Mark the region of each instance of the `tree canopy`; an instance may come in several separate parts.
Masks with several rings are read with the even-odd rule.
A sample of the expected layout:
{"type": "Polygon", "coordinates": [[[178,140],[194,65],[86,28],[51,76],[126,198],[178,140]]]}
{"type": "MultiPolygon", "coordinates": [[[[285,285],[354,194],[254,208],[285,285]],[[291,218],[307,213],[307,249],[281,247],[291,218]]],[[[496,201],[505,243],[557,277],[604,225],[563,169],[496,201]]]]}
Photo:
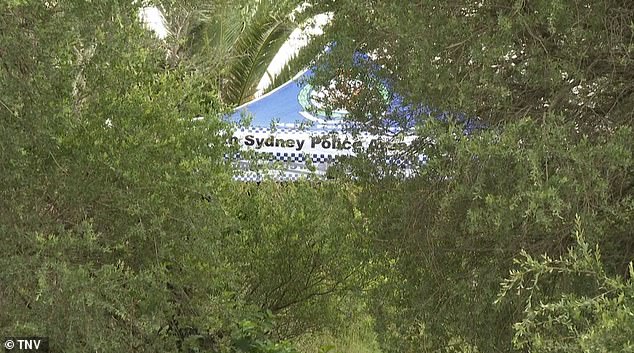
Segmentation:
{"type": "Polygon", "coordinates": [[[154,37],[139,20],[139,1],[49,1],[11,0],[0,3],[0,240],[0,336],[47,336],[50,352],[527,352],[633,352],[634,150],[632,95],[634,8],[629,1],[350,1],[307,1],[303,15],[293,18],[298,2],[254,0],[204,2],[165,1],[155,4],[164,10],[172,35],[164,42],[154,37]],[[267,63],[302,17],[327,12],[333,16],[323,35],[303,54],[295,62],[315,64],[315,86],[343,77],[389,86],[389,100],[378,89],[336,102],[351,112],[348,117],[368,132],[385,132],[388,125],[401,124],[420,138],[389,152],[405,160],[427,157],[405,174],[389,162],[383,145],[338,162],[326,181],[314,178],[292,183],[242,183],[234,181],[227,138],[235,127],[223,118],[233,106],[247,100],[267,63]]]}

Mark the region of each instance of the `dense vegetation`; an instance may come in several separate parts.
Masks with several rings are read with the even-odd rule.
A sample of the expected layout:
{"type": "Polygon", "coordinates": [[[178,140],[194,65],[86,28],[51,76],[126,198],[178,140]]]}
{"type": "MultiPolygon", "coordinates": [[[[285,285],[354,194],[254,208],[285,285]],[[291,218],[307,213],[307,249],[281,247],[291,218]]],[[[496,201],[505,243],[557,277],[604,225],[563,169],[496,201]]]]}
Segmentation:
{"type": "Polygon", "coordinates": [[[0,4],[0,176],[0,336],[49,336],[52,352],[634,352],[634,120],[634,5],[629,1],[568,0],[546,1],[313,1],[300,16],[294,13],[297,1],[164,1],[163,6],[173,34],[161,42],[138,21],[138,1],[54,1],[6,0],[0,4]],[[235,183],[225,156],[232,153],[224,140],[233,127],[221,119],[230,108],[252,94],[254,82],[292,27],[314,13],[333,12],[333,20],[308,52],[331,42],[329,51],[315,59],[318,69],[314,85],[342,75],[388,84],[403,105],[385,115],[386,102],[369,94],[343,103],[361,128],[376,132],[393,123],[413,126],[421,138],[400,152],[403,160],[425,154],[428,162],[413,169],[408,177],[386,162],[382,146],[340,163],[327,181],[249,184],[235,183]],[[358,61],[359,51],[371,54],[372,62],[358,61]]]}

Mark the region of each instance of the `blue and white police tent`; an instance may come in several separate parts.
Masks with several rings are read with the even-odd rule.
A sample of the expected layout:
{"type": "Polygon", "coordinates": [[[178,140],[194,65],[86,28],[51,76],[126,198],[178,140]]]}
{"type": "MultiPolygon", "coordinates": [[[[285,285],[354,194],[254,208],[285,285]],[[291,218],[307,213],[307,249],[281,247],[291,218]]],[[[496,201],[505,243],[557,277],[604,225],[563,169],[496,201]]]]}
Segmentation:
{"type": "MultiPolygon", "coordinates": [[[[234,122],[246,119],[251,121],[247,127],[238,127],[230,140],[239,146],[243,156],[249,155],[249,158],[238,156],[235,163],[237,168],[235,179],[243,181],[259,181],[266,177],[281,181],[295,180],[310,175],[324,176],[328,168],[341,156],[355,155],[358,151],[367,149],[373,142],[384,137],[363,133],[351,134],[344,130],[345,118],[348,112],[342,109],[327,110],[329,97],[343,94],[333,87],[315,89],[308,81],[312,74],[312,70],[306,70],[291,80],[268,93],[235,109],[229,119],[234,122]],[[252,158],[254,155],[259,157],[257,162],[252,158]]],[[[414,136],[401,137],[401,142],[408,143],[414,140],[414,136]]],[[[363,83],[350,81],[348,84],[353,90],[363,83]]]]}

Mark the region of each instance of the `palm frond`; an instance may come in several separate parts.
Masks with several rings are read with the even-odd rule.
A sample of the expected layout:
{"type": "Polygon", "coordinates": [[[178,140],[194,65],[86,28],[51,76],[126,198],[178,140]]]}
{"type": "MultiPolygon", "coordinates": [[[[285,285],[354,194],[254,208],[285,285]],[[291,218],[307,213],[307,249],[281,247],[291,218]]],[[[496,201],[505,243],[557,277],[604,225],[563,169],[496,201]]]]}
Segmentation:
{"type": "Polygon", "coordinates": [[[279,73],[272,77],[270,85],[264,90],[264,93],[269,92],[292,79],[299,73],[311,66],[315,60],[323,51],[326,44],[324,41],[315,38],[310,41],[308,45],[302,48],[287,62],[279,73]]]}
{"type": "Polygon", "coordinates": [[[238,0],[239,5],[231,1],[219,1],[202,8],[192,9],[173,7],[168,18],[171,27],[170,32],[176,34],[171,39],[174,43],[170,54],[177,65],[185,65],[209,75],[211,80],[215,81],[225,103],[238,105],[250,99],[254,94],[260,81],[273,59],[292,32],[306,17],[306,13],[299,13],[295,11],[301,0],[238,0]]]}
{"type": "Polygon", "coordinates": [[[242,32],[236,46],[235,55],[224,76],[222,88],[225,101],[236,104],[241,104],[254,94],[260,80],[264,75],[269,65],[283,44],[288,38],[295,27],[288,18],[276,16],[268,12],[268,9],[264,8],[257,12],[242,32]]]}

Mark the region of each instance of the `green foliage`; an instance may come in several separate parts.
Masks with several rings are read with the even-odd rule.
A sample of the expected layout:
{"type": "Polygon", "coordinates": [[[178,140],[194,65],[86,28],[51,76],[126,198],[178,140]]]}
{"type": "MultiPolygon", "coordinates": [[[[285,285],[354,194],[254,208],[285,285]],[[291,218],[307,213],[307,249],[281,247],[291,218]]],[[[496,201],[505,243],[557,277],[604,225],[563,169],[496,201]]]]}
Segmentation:
{"type": "Polygon", "coordinates": [[[210,4],[195,2],[191,4],[166,4],[166,15],[173,35],[167,39],[172,63],[189,67],[191,70],[202,71],[215,78],[217,88],[225,104],[240,105],[252,99],[260,80],[266,73],[268,66],[289,36],[313,12],[307,11],[299,12],[295,9],[301,4],[298,0],[278,1],[262,0],[264,1],[221,1],[210,4]]]}
{"type": "Polygon", "coordinates": [[[512,270],[509,277],[503,282],[499,300],[505,299],[513,295],[518,296],[524,300],[525,308],[522,320],[514,325],[515,334],[513,341],[517,349],[528,349],[533,352],[634,352],[634,344],[631,339],[634,335],[634,288],[631,279],[634,274],[634,268],[630,261],[627,281],[622,277],[608,275],[603,266],[598,246],[593,250],[585,239],[580,221],[578,217],[575,232],[576,244],[568,250],[567,256],[554,259],[546,255],[536,258],[522,251],[522,258],[514,260],[518,268],[512,270]],[[577,285],[576,290],[558,292],[554,294],[545,293],[542,287],[547,287],[554,281],[563,281],[586,282],[581,286],[577,285]],[[586,290],[581,291],[577,288],[584,286],[586,290]]]}
{"type": "Polygon", "coordinates": [[[341,300],[350,293],[361,289],[366,280],[364,242],[359,227],[359,212],[356,205],[356,188],[346,184],[315,184],[307,181],[285,184],[266,182],[256,185],[239,185],[232,198],[238,219],[225,247],[235,254],[248,254],[248,257],[236,257],[233,264],[245,277],[243,292],[246,301],[273,312],[279,317],[276,332],[285,337],[297,336],[303,333],[337,327],[345,324],[338,317],[350,311],[341,306],[341,300]]]}
{"type": "Polygon", "coordinates": [[[268,310],[264,315],[258,315],[257,321],[243,320],[238,323],[238,327],[232,333],[232,344],[236,352],[263,353],[299,353],[289,341],[273,341],[268,337],[273,327],[273,314],[268,310]]]}
{"type": "MultiPolygon", "coordinates": [[[[492,123],[515,121],[529,116],[539,120],[545,113],[560,114],[589,131],[603,130],[614,124],[631,124],[634,103],[632,85],[634,4],[628,1],[615,0],[495,1],[460,0],[441,2],[425,0],[402,2],[385,0],[359,1],[352,0],[312,1],[316,7],[336,14],[329,29],[330,40],[336,44],[321,69],[331,74],[336,71],[351,69],[351,52],[359,50],[372,55],[380,76],[388,79],[408,103],[427,105],[436,111],[461,113],[492,123]]],[[[367,109],[362,102],[355,110],[367,109]]]]}
{"type": "Polygon", "coordinates": [[[328,330],[303,336],[297,343],[297,345],[303,353],[377,353],[381,352],[377,341],[377,335],[374,330],[373,321],[372,317],[368,312],[364,302],[365,298],[356,296],[349,298],[346,303],[349,307],[358,306],[358,311],[349,316],[346,327],[336,330],[328,330]]]}
{"type": "Polygon", "coordinates": [[[270,183],[252,187],[234,183],[223,155],[228,151],[224,138],[231,128],[220,119],[225,110],[205,73],[170,64],[163,51],[137,20],[137,6],[124,2],[95,1],[47,4],[32,2],[4,6],[0,19],[1,95],[1,140],[0,232],[5,253],[0,262],[0,333],[4,335],[49,335],[52,351],[76,352],[93,351],[150,352],[173,351],[226,351],[293,352],[289,339],[308,331],[340,326],[346,311],[339,306],[341,298],[360,287],[364,280],[361,235],[355,222],[355,189],[339,184],[317,188],[306,184],[283,187],[270,183]],[[275,320],[259,316],[268,309],[275,313],[275,320]]]}
{"type": "Polygon", "coordinates": [[[631,126],[631,5],[625,2],[519,1],[513,3],[346,1],[321,1],[305,14],[336,9],[329,36],[310,50],[333,39],[332,51],[322,57],[317,82],[343,76],[388,82],[412,109],[381,116],[387,102],[365,93],[347,102],[353,118],[375,133],[412,115],[420,138],[406,148],[390,150],[404,159],[427,155],[427,164],[412,169],[408,179],[385,159],[389,150],[381,145],[342,164],[337,180],[249,184],[234,183],[224,156],[230,151],[225,139],[231,128],[220,119],[226,110],[220,98],[237,103],[249,97],[254,81],[294,25],[287,16],[298,3],[261,1],[217,2],[204,11],[198,2],[163,1],[174,35],[163,46],[138,22],[138,5],[129,1],[49,2],[15,1],[0,3],[0,235],[4,255],[0,261],[0,335],[49,335],[52,351],[223,352],[372,351],[399,352],[632,352],[633,321],[632,260],[634,217],[634,133],[631,126]],[[464,134],[463,126],[430,118],[425,103],[440,111],[462,112],[488,122],[487,128],[464,134]],[[352,54],[359,49],[373,55],[378,65],[350,65],[352,54]]]}
{"type": "MultiPolygon", "coordinates": [[[[605,254],[602,264],[608,277],[626,273],[631,257],[634,201],[632,114],[632,27],[634,12],[631,2],[615,1],[433,1],[336,1],[312,1],[318,9],[335,13],[327,33],[333,48],[318,60],[317,85],[343,75],[367,81],[378,78],[385,81],[401,99],[404,107],[385,114],[385,103],[369,98],[344,102],[350,118],[364,130],[379,133],[388,125],[415,126],[419,140],[397,152],[398,157],[415,161],[423,153],[429,162],[413,171],[414,177],[405,180],[394,164],[385,163],[388,150],[383,145],[339,166],[338,178],[350,176],[361,185],[360,202],[368,237],[372,242],[372,269],[380,280],[373,281],[374,315],[383,350],[396,352],[419,351],[514,351],[512,324],[525,318],[523,306],[514,299],[494,305],[500,279],[513,265],[513,258],[523,250],[532,257],[542,254],[558,259],[575,242],[571,236],[575,214],[583,218],[589,244],[598,244],[605,254]],[[486,130],[464,133],[464,127],[451,123],[457,120],[479,121],[486,130]],[[359,52],[371,55],[371,64],[355,60],[359,52]]],[[[543,284],[544,293],[551,298],[570,293],[569,302],[595,289],[584,281],[554,280],[543,284]]],[[[592,327],[607,342],[620,333],[592,327]]],[[[607,348],[590,339],[598,351],[627,350],[627,345],[607,348]]],[[[572,342],[583,340],[581,332],[570,332],[572,342]]],[[[602,316],[597,306],[588,309],[589,315],[602,316]]],[[[532,328],[532,343],[542,332],[532,328]]],[[[548,332],[550,339],[564,338],[548,332]]]]}
{"type": "MultiPolygon", "coordinates": [[[[620,128],[608,136],[590,137],[578,132],[574,125],[552,117],[543,124],[527,119],[496,129],[483,130],[462,137],[460,127],[431,121],[419,131],[422,136],[433,136],[433,144],[415,143],[415,147],[430,157],[428,163],[417,171],[417,176],[404,181],[394,178],[376,178],[384,170],[380,162],[351,164],[353,173],[360,167],[367,177],[357,179],[364,185],[358,204],[367,223],[366,238],[372,242],[374,270],[378,279],[373,286],[373,312],[384,351],[445,351],[459,346],[485,351],[511,351],[512,324],[520,319],[521,308],[515,300],[494,305],[500,280],[512,265],[512,259],[523,249],[529,254],[561,255],[574,240],[570,236],[575,224],[569,221],[578,214],[587,221],[587,229],[592,232],[592,243],[601,245],[608,254],[604,264],[609,274],[624,273],[631,258],[632,209],[634,200],[631,189],[634,148],[631,128],[620,128]]],[[[584,286],[577,283],[559,282],[547,288],[552,292],[584,290],[584,286]]]]}
{"type": "Polygon", "coordinates": [[[51,336],[51,351],[80,352],[89,351],[178,351],[192,333],[203,332],[210,347],[222,345],[222,334],[242,313],[242,305],[225,306],[236,277],[217,247],[219,228],[226,218],[220,206],[204,201],[200,195],[214,194],[230,181],[231,171],[222,163],[225,150],[222,134],[229,128],[218,118],[223,110],[214,92],[200,91],[206,78],[177,69],[164,70],[164,54],[152,46],[152,37],[137,21],[137,7],[128,2],[95,1],[55,3],[28,2],[11,8],[3,6],[0,21],[2,121],[0,144],[3,182],[0,188],[0,232],[6,254],[0,261],[0,307],[0,331],[3,336],[22,334],[51,336]],[[204,121],[191,122],[195,116],[204,116],[204,121]]]}

